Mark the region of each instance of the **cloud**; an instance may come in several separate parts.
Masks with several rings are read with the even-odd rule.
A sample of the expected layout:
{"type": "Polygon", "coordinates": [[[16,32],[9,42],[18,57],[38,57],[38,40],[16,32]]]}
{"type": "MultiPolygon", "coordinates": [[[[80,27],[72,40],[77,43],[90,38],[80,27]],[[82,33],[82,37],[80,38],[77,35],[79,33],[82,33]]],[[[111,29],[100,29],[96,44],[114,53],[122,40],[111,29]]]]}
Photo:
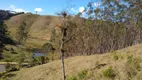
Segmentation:
{"type": "Polygon", "coordinates": [[[100,3],[94,2],[94,6],[97,7],[101,6],[100,5],[100,3]]]}
{"type": "Polygon", "coordinates": [[[73,8],[70,9],[74,12],[78,12],[78,10],[76,10],[73,8]]]}
{"type": "Polygon", "coordinates": [[[84,7],[80,7],[79,9],[79,13],[80,11],[81,13],[86,9],[84,7]]]}
{"type": "Polygon", "coordinates": [[[35,8],[34,11],[41,12],[44,10],[41,8],[35,8]]]}
{"type": "Polygon", "coordinates": [[[30,12],[20,8],[18,8],[13,5],[10,5],[9,8],[11,11],[20,12],[26,12],[24,13],[28,12],[30,12]]]}

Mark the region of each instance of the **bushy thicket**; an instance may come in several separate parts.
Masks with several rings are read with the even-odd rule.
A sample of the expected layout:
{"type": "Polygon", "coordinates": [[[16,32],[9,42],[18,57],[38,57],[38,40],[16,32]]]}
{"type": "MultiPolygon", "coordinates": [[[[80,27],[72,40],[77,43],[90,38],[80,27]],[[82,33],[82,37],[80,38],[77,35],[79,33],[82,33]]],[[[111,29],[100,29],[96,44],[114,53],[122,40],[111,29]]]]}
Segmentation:
{"type": "MultiPolygon", "coordinates": [[[[108,52],[112,50],[117,50],[123,48],[140,43],[142,42],[142,18],[141,13],[142,15],[141,8],[141,4],[139,3],[142,3],[140,0],[136,1],[128,0],[121,1],[113,0],[101,0],[101,4],[102,3],[99,7],[95,8],[93,5],[93,2],[89,2],[88,6],[87,6],[85,11],[84,9],[83,15],[88,16],[85,18],[81,18],[81,14],[83,13],[80,13],[74,16],[75,17],[68,16],[65,21],[67,30],[66,32],[65,40],[72,38],[71,39],[71,40],[64,44],[64,51],[66,52],[65,56],[68,57],[68,56],[85,55],[89,55],[99,53],[103,53],[108,52]]],[[[60,32],[58,31],[56,31],[56,35],[54,34],[56,39],[52,42],[54,42],[53,45],[56,45],[56,50],[60,49],[59,48],[60,42],[60,32]]]]}

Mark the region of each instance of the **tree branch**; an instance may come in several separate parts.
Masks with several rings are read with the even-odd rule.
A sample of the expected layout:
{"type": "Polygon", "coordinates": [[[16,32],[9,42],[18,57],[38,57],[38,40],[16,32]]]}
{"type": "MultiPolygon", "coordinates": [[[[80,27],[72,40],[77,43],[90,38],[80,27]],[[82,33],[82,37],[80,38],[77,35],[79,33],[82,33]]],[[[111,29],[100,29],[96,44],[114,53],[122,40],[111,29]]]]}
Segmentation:
{"type": "Polygon", "coordinates": [[[68,39],[66,40],[62,43],[66,43],[70,41],[73,37],[73,35],[68,39]]]}

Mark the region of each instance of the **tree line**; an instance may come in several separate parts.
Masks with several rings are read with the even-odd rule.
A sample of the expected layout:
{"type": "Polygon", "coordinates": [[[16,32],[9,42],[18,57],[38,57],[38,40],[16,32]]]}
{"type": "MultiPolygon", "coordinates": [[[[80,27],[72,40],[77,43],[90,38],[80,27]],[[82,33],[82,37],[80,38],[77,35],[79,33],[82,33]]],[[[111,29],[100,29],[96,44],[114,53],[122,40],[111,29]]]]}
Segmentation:
{"type": "MultiPolygon", "coordinates": [[[[64,38],[65,40],[70,39],[67,43],[64,44],[64,48],[63,49],[65,52],[65,56],[67,57],[81,55],[87,55],[98,54],[108,52],[112,50],[116,50],[120,49],[137,44],[141,43],[142,41],[142,1],[140,0],[101,0],[101,3],[99,7],[94,7],[93,4],[95,2],[89,2],[86,8],[83,13],[84,14],[80,13],[74,16],[70,15],[67,16],[67,20],[63,23],[66,23],[66,36],[64,36],[64,38]],[[80,16],[83,15],[87,15],[87,18],[84,18],[80,16]]],[[[60,37],[62,31],[60,32],[56,30],[56,35],[54,30],[53,33],[55,39],[52,40],[52,44],[55,45],[56,49],[57,53],[58,52],[60,48],[59,49],[61,39],[61,35],[60,37]]]]}
{"type": "Polygon", "coordinates": [[[0,10],[0,59],[2,59],[3,58],[1,52],[2,54],[3,48],[4,50],[5,45],[10,44],[11,45],[15,45],[16,43],[16,41],[15,41],[10,37],[9,32],[7,28],[7,26],[4,22],[4,20],[8,19],[13,16],[16,15],[23,14],[21,13],[13,14],[8,11],[2,10],[0,10]]]}

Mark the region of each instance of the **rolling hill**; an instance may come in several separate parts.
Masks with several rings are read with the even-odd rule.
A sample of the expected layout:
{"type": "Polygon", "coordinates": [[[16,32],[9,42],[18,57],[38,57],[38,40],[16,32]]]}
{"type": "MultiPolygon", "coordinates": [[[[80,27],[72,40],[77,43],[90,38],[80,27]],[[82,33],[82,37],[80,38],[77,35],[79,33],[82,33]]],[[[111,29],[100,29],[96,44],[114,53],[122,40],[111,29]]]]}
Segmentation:
{"type": "Polygon", "coordinates": [[[16,32],[17,29],[24,20],[30,29],[29,32],[29,38],[27,40],[27,45],[33,47],[39,48],[40,47],[44,45],[42,44],[45,44],[50,38],[51,31],[56,27],[56,24],[57,26],[60,22],[61,21],[59,17],[53,16],[42,16],[28,13],[26,14],[22,14],[14,16],[7,20],[5,22],[8,27],[8,31],[9,30],[11,35],[15,40],[16,36],[17,33],[16,32]]]}
{"type": "MultiPolygon", "coordinates": [[[[142,44],[138,44],[140,45],[135,45],[131,47],[126,48],[116,51],[111,51],[110,53],[104,54],[99,54],[87,56],[78,56],[69,58],[65,60],[65,64],[67,80],[142,80],[142,59],[141,61],[142,55],[142,44]]],[[[23,69],[17,72],[11,73],[16,75],[16,76],[11,78],[14,80],[62,80],[61,63],[61,61],[59,60],[57,61],[51,62],[43,65],[37,66],[36,66],[32,68],[23,69]]]]}

